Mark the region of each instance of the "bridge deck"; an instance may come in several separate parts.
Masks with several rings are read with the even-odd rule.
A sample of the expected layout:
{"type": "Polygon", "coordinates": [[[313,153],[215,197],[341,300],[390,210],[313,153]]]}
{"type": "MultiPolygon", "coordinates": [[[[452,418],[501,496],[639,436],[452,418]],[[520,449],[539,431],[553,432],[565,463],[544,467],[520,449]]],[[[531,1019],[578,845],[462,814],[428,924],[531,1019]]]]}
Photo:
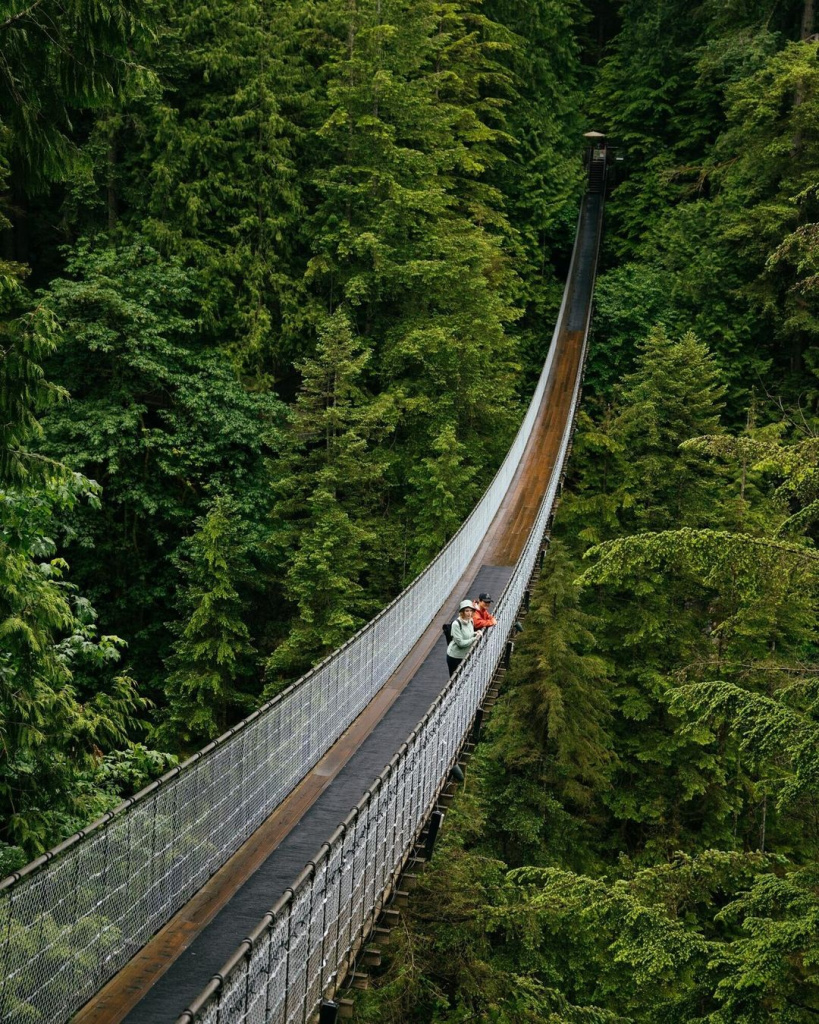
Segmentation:
{"type": "Polygon", "coordinates": [[[583,329],[593,283],[599,196],[586,196],[586,217],[580,228],[577,273],[557,342],[553,369],[529,443],[503,503],[472,562],[429,628],[366,709],[267,821],[181,911],[72,1019],[75,1024],[171,1024],[218,970],[351,809],[424,714],[447,680],[441,624],[453,616],[458,600],[484,590],[501,592],[527,539],[557,458],[582,355],[583,329]]]}

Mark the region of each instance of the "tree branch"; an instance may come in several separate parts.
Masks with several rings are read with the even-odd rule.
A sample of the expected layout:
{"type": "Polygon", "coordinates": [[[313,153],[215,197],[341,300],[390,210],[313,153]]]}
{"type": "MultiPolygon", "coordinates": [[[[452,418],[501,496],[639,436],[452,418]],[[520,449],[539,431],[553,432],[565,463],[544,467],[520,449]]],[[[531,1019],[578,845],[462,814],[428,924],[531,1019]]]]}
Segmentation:
{"type": "Polygon", "coordinates": [[[35,0],[29,7],[18,13],[10,17],[0,25],[0,31],[5,30],[20,19],[24,18],[33,12],[37,7],[41,5],[42,0],[35,0]]]}

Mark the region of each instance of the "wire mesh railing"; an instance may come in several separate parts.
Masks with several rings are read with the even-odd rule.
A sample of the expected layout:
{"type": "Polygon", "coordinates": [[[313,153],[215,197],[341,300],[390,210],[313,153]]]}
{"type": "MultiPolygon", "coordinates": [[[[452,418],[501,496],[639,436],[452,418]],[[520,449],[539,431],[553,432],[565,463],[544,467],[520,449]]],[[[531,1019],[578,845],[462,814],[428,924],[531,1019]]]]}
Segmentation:
{"type": "Polygon", "coordinates": [[[499,508],[529,440],[555,357],[552,344],[529,409],[502,465],[477,506],[450,542],[406,590],[341,648],[262,708],[178,767],[89,826],[0,883],[0,1023],[61,1024],[108,981],[206,882],[270,815],[360,713],[416,643],[465,570],[499,508]]]}
{"type": "MultiPolygon", "coordinates": [[[[252,1024],[307,1024],[324,995],[334,991],[346,969],[350,952],[366,937],[375,922],[381,899],[396,879],[455,762],[500,661],[542,547],[543,537],[552,512],[576,418],[582,375],[578,372],[555,466],[523,552],[495,608],[497,626],[481,639],[421,721],[356,807],[289,889],[181,1017],[176,1024],[252,1024]]],[[[590,319],[592,289],[600,234],[602,203],[590,201],[581,213],[575,255],[584,241],[591,266],[584,268],[587,299],[582,315],[583,349],[580,366],[584,365],[590,319]]],[[[560,327],[573,280],[571,268],[556,334],[560,327]]]]}

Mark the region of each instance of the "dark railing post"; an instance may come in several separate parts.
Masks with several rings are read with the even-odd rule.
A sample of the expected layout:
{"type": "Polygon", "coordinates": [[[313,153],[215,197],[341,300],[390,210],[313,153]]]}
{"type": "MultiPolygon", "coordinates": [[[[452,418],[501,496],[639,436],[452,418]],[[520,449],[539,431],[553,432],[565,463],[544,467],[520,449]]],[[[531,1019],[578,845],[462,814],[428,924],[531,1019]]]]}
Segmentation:
{"type": "Polygon", "coordinates": [[[272,938],[273,934],[272,923],[272,918],[266,932],[267,952],[267,962],[265,992],[265,1019],[268,1019],[271,1010],[270,1003],[270,981],[272,973],[272,951],[273,943],[272,938]]]}
{"type": "Polygon", "coordinates": [[[311,948],[315,910],[314,903],[315,893],[316,867],[314,862],[308,862],[308,866],[311,868],[308,918],[306,928],[304,983],[304,994],[302,1004],[302,1020],[308,1021],[308,1003],[311,985],[310,972],[311,948]]]}
{"type": "Polygon", "coordinates": [[[333,1001],[327,1000],[323,1000],[321,1004],[319,1018],[319,1024],[336,1024],[339,1017],[339,1004],[333,1001]]]}
{"type": "Polygon", "coordinates": [[[244,1000],[243,1016],[246,1017],[250,1006],[250,997],[251,971],[250,966],[253,953],[253,946],[247,952],[244,968],[245,973],[244,1000]]]}
{"type": "Polygon", "coordinates": [[[284,1016],[285,1021],[289,1020],[290,1008],[291,951],[293,936],[293,911],[294,893],[292,888],[288,887],[287,891],[290,896],[287,906],[287,931],[286,954],[285,979],[285,993],[284,1016]]]}
{"type": "Polygon", "coordinates": [[[425,843],[425,855],[429,861],[432,856],[439,831],[444,818],[444,813],[440,811],[433,811],[430,817],[429,825],[429,829],[425,843]]]}

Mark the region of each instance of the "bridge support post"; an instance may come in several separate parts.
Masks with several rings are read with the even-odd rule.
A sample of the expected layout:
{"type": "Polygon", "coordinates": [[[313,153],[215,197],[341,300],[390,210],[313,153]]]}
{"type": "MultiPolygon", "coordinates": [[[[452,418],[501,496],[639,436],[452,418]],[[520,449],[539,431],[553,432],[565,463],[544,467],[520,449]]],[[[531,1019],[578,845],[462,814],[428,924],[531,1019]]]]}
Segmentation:
{"type": "Polygon", "coordinates": [[[514,643],[511,641],[507,641],[505,649],[504,658],[504,664],[507,669],[509,668],[511,661],[512,655],[514,648],[514,643]]]}
{"type": "Polygon", "coordinates": [[[433,811],[430,817],[429,828],[425,844],[425,853],[427,860],[431,859],[439,831],[445,815],[440,811],[433,811]]]}
{"type": "Polygon", "coordinates": [[[319,1019],[319,1024],[336,1024],[339,1018],[339,1012],[340,1008],[338,1003],[330,1000],[323,1000],[320,1006],[319,1019]]]}

